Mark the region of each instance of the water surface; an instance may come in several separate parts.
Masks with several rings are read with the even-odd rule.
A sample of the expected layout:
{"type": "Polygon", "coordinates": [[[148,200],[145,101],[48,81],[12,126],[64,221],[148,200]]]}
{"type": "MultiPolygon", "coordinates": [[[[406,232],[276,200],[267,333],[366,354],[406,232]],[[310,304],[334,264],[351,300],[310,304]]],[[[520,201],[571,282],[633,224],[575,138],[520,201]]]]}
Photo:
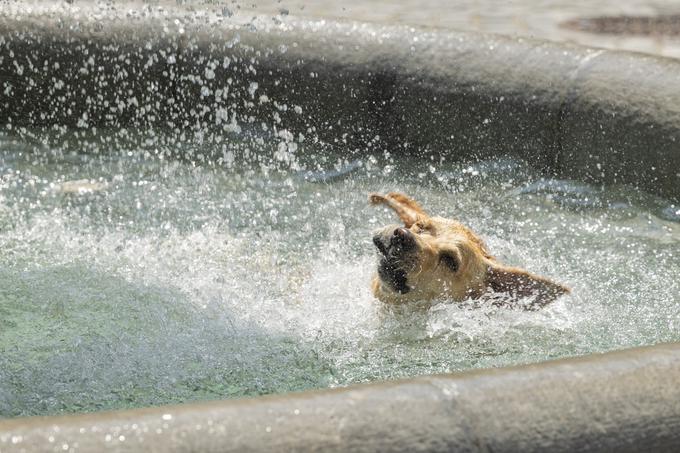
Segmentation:
{"type": "Polygon", "coordinates": [[[600,187],[548,178],[523,162],[507,158],[462,164],[424,156],[407,160],[371,150],[351,160],[320,150],[263,145],[258,149],[233,140],[211,145],[176,145],[177,160],[151,146],[125,145],[104,135],[90,140],[77,139],[58,147],[4,135],[0,141],[0,417],[97,410],[266,394],[436,373],[519,364],[680,339],[680,259],[679,207],[628,187],[600,187]],[[427,306],[386,310],[370,295],[370,281],[376,262],[370,231],[396,220],[391,212],[367,205],[367,193],[396,190],[410,194],[433,214],[458,218],[478,232],[500,260],[570,284],[574,293],[535,313],[480,304],[442,302],[427,306]]]}

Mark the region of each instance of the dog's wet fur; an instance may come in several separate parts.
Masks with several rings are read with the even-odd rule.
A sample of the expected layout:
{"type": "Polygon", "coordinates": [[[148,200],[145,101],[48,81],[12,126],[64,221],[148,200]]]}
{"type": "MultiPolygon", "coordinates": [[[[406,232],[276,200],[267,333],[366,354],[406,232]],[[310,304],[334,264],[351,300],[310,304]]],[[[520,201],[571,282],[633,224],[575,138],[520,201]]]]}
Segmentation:
{"type": "Polygon", "coordinates": [[[491,255],[483,241],[467,227],[456,221],[439,217],[430,217],[415,201],[404,194],[394,192],[386,195],[370,194],[369,201],[373,205],[383,204],[394,210],[404,225],[390,225],[376,232],[372,238],[379,255],[378,269],[372,284],[373,293],[380,300],[386,303],[447,299],[458,301],[481,298],[485,295],[503,293],[508,296],[504,300],[515,301],[526,299],[531,301],[524,308],[536,309],[545,306],[560,296],[570,292],[569,288],[543,277],[535,275],[525,270],[501,264],[491,255]]]}

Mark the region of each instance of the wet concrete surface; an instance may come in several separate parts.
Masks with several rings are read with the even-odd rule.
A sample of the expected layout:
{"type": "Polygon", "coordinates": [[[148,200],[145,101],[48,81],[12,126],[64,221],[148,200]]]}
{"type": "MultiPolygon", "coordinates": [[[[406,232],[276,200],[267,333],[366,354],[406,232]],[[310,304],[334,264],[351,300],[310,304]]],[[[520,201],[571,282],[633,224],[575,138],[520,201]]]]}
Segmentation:
{"type": "MultiPolygon", "coordinates": [[[[391,0],[344,0],[340,2],[329,0],[177,0],[170,2],[166,0],[146,0],[139,2],[132,0],[99,1],[83,0],[61,0],[49,3],[55,7],[66,5],[89,8],[95,3],[101,7],[124,10],[140,3],[148,7],[173,5],[198,10],[211,10],[237,21],[258,15],[269,15],[274,23],[288,16],[311,19],[347,20],[389,25],[409,25],[451,30],[480,32],[572,43],[607,49],[634,51],[680,59],[680,3],[676,0],[606,0],[595,2],[588,0],[391,0]]],[[[5,0],[1,5],[0,15],[10,11],[25,11],[37,3],[14,0],[5,0]]]]}
{"type": "MultiPolygon", "coordinates": [[[[344,19],[391,24],[402,24],[502,34],[518,37],[528,37],[575,43],[596,47],[635,51],[671,57],[680,58],[680,37],[677,33],[636,33],[634,29],[618,29],[612,32],[608,29],[594,30],[582,27],[568,26],[578,20],[604,17],[668,17],[680,13],[680,3],[676,0],[633,0],[627,1],[607,0],[596,2],[589,0],[542,0],[538,1],[524,0],[519,1],[495,0],[458,0],[454,1],[436,0],[345,0],[341,2],[326,0],[253,0],[225,3],[228,11],[236,13],[250,11],[261,14],[286,15],[314,18],[344,19]]],[[[676,29],[680,30],[680,23],[676,29]]]]}

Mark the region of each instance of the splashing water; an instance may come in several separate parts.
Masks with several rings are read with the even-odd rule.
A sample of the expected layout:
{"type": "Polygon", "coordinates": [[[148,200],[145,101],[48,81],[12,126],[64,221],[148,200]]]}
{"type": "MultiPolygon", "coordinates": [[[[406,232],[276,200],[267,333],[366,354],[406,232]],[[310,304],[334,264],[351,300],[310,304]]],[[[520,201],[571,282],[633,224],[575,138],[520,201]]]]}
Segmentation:
{"type": "Polygon", "coordinates": [[[625,187],[604,188],[543,178],[522,162],[506,159],[463,165],[424,157],[410,160],[368,153],[355,162],[338,156],[267,145],[245,154],[237,142],[230,142],[217,160],[170,159],[142,147],[111,146],[99,153],[85,153],[77,146],[54,149],[6,136],[0,138],[0,403],[0,416],[51,414],[265,394],[475,368],[503,366],[679,339],[680,225],[659,214],[676,208],[668,203],[625,187]],[[367,206],[367,192],[401,190],[418,199],[431,213],[458,218],[482,235],[499,259],[572,285],[573,293],[541,311],[530,312],[470,303],[447,303],[386,309],[372,297],[369,287],[376,260],[370,238],[372,229],[396,221],[390,212],[367,206]],[[324,161],[324,168],[304,163],[324,161]]]}

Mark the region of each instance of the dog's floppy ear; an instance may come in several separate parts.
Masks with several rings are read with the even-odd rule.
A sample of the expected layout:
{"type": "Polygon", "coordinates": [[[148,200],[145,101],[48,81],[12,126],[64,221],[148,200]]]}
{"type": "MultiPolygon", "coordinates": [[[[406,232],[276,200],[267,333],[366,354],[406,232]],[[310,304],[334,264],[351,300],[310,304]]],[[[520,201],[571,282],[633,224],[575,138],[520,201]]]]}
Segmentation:
{"type": "Polygon", "coordinates": [[[427,218],[428,216],[423,209],[419,206],[417,202],[402,193],[392,192],[384,196],[379,194],[373,193],[369,195],[369,202],[374,205],[384,204],[393,209],[404,223],[407,228],[409,228],[419,220],[427,218]]]}
{"type": "Polygon", "coordinates": [[[487,285],[492,291],[500,293],[507,293],[517,297],[523,297],[536,296],[533,305],[537,308],[542,307],[553,301],[561,295],[570,293],[570,289],[560,284],[543,277],[533,274],[525,270],[513,267],[509,267],[494,263],[489,266],[487,273],[487,285]]]}

